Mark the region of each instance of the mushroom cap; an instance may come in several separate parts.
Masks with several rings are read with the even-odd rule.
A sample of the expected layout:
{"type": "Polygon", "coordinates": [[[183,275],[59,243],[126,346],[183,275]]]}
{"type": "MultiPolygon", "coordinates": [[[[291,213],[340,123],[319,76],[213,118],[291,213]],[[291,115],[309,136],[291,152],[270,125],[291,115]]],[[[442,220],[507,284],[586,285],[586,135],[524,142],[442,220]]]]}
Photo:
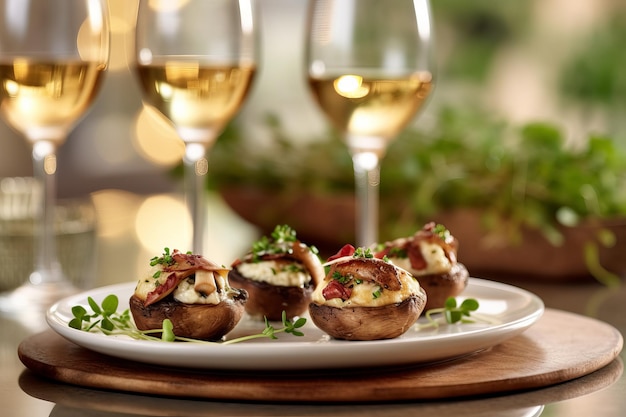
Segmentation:
{"type": "Polygon", "coordinates": [[[316,326],[334,338],[348,340],[375,340],[395,338],[405,333],[417,320],[425,307],[427,296],[422,289],[419,293],[412,295],[401,302],[377,307],[368,307],[354,306],[342,308],[314,303],[309,304],[309,315],[316,326]]]}
{"type": "Polygon", "coordinates": [[[138,330],[153,330],[162,328],[162,324],[165,319],[170,319],[173,325],[173,332],[177,336],[203,340],[215,341],[220,339],[234,328],[242,318],[245,310],[245,304],[248,297],[246,291],[239,291],[239,293],[216,304],[188,304],[177,301],[171,295],[153,304],[145,306],[143,301],[135,295],[130,296],[129,304],[130,310],[138,330]]]}
{"type": "Polygon", "coordinates": [[[253,280],[242,276],[235,267],[229,273],[228,278],[232,285],[238,288],[245,290],[249,295],[245,308],[246,312],[253,317],[266,318],[273,321],[278,321],[282,319],[282,312],[285,311],[287,317],[291,318],[306,312],[311,299],[311,295],[314,289],[313,283],[303,286],[283,286],[275,285],[265,282],[253,280]]]}

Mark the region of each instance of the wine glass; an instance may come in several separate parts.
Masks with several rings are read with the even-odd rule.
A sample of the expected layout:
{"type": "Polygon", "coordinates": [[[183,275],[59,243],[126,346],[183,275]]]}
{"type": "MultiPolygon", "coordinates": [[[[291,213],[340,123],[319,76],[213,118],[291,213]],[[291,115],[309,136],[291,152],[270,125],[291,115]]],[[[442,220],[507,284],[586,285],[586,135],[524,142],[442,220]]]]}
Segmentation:
{"type": "Polygon", "coordinates": [[[106,0],[0,0],[0,113],[7,123],[22,135],[32,148],[33,172],[38,186],[40,203],[35,230],[35,261],[34,270],[24,284],[1,298],[0,310],[9,311],[26,307],[30,309],[42,309],[59,298],[76,291],[62,271],[57,258],[54,225],[54,215],[56,195],[56,151],[65,141],[72,128],[91,106],[102,83],[109,59],[109,24],[106,0]]]}
{"type": "Polygon", "coordinates": [[[145,104],[155,109],[171,122],[185,145],[184,159],[185,195],[193,226],[192,251],[199,254],[204,252],[207,206],[204,192],[208,167],[207,153],[225,126],[241,107],[250,89],[256,69],[257,42],[257,22],[254,15],[254,0],[162,0],[158,1],[139,1],[135,45],[136,72],[138,76],[145,104]]]}
{"type": "Polygon", "coordinates": [[[432,46],[430,4],[428,0],[340,0],[312,0],[308,12],[306,59],[309,86],[319,106],[333,124],[342,133],[352,158],[355,177],[357,209],[356,235],[357,245],[366,247],[378,241],[378,220],[380,164],[389,143],[410,122],[426,101],[433,89],[432,46]]]}

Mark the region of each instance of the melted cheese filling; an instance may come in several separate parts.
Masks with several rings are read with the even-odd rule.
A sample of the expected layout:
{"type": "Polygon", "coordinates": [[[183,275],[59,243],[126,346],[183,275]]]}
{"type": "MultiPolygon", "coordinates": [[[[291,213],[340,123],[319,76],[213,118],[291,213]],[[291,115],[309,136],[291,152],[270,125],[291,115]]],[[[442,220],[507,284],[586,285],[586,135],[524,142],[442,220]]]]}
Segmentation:
{"type": "Polygon", "coordinates": [[[303,287],[310,282],[310,276],[301,264],[295,263],[287,264],[283,262],[277,262],[273,260],[267,260],[269,261],[249,262],[240,263],[236,268],[241,275],[251,280],[259,282],[265,282],[277,286],[303,287]]]}
{"type": "Polygon", "coordinates": [[[389,260],[395,265],[412,272],[415,276],[435,274],[442,274],[450,272],[453,265],[446,256],[443,248],[439,245],[426,242],[419,242],[421,252],[427,266],[423,269],[419,270],[412,268],[409,258],[390,257],[389,260]]]}
{"type": "Polygon", "coordinates": [[[400,278],[401,286],[400,290],[395,291],[382,289],[377,283],[367,281],[353,285],[350,298],[344,301],[342,298],[325,299],[322,293],[323,290],[333,278],[326,277],[323,283],[316,288],[312,295],[312,303],[340,308],[349,307],[377,307],[399,303],[420,292],[420,287],[419,283],[410,273],[405,270],[401,270],[400,278]]]}
{"type": "Polygon", "coordinates": [[[146,272],[145,276],[141,277],[138,281],[137,285],[135,289],[135,295],[142,300],[146,300],[148,293],[149,293],[155,290],[159,283],[163,282],[164,277],[159,280],[159,278],[155,278],[155,275],[160,275],[162,277],[165,275],[162,272],[162,265],[155,265],[150,269],[146,272]]]}
{"type": "MultiPolygon", "coordinates": [[[[195,292],[193,279],[187,278],[180,283],[173,292],[173,296],[177,301],[188,304],[218,304],[222,301],[222,297],[219,296],[225,292],[214,291],[209,294],[203,294],[196,291],[195,292]]],[[[223,288],[223,284],[217,283],[219,288],[223,288]]],[[[224,281],[221,275],[218,280],[224,281]]]]}

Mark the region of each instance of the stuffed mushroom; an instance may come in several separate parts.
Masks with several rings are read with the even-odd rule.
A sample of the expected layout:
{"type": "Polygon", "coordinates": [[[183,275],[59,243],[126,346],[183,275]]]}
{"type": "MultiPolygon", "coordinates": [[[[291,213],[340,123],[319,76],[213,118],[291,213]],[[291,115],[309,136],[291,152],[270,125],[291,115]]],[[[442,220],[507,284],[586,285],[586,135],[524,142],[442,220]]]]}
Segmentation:
{"type": "Polygon", "coordinates": [[[310,317],[317,327],[336,339],[355,340],[374,340],[395,338],[406,332],[415,322],[423,311],[427,297],[419,282],[407,271],[383,259],[375,258],[370,249],[360,248],[356,249],[350,245],[346,245],[324,265],[328,271],[322,283],[315,291],[309,309],[310,317]]]}
{"type": "Polygon", "coordinates": [[[412,236],[407,238],[401,238],[385,243],[377,248],[376,257],[385,257],[395,264],[407,270],[418,279],[429,298],[425,310],[443,307],[447,298],[459,295],[467,286],[469,275],[467,268],[457,261],[458,241],[445,226],[430,222],[412,236]]]}
{"type": "Polygon", "coordinates": [[[230,287],[227,276],[229,269],[218,265],[199,255],[185,253],[175,250],[171,253],[167,248],[162,256],[153,258],[150,263],[151,267],[146,276],[140,279],[129,301],[130,310],[137,328],[141,330],[161,329],[164,319],[170,319],[173,325],[173,332],[178,336],[197,339],[215,341],[220,339],[234,328],[243,316],[248,295],[246,291],[230,287]]]}
{"type": "Polygon", "coordinates": [[[306,312],[314,289],[324,276],[324,271],[316,249],[305,244],[297,239],[295,230],[286,225],[278,225],[270,236],[264,236],[258,241],[253,244],[251,249],[244,257],[233,262],[229,277],[230,282],[248,292],[249,298],[245,307],[248,314],[254,318],[265,318],[269,320],[281,320],[283,312],[290,318],[306,312]]]}

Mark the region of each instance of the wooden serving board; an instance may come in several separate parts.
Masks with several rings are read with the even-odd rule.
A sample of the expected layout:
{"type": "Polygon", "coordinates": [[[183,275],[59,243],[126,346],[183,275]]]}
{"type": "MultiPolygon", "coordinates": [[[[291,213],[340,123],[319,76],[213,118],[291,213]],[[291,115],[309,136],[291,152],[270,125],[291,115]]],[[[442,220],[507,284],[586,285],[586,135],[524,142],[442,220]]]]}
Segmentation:
{"type": "Polygon", "coordinates": [[[25,366],[37,374],[54,380],[91,388],[174,397],[273,402],[374,402],[408,400],[437,399],[506,393],[549,386],[588,374],[609,364],[618,356],[623,346],[623,338],[617,329],[606,323],[583,316],[558,310],[547,309],[543,317],[533,326],[522,334],[488,350],[453,360],[429,365],[388,369],[373,369],[282,372],[233,372],[179,369],[155,366],[114,358],[84,349],[66,340],[50,330],[32,336],[22,342],[18,348],[18,355],[25,366]]]}

